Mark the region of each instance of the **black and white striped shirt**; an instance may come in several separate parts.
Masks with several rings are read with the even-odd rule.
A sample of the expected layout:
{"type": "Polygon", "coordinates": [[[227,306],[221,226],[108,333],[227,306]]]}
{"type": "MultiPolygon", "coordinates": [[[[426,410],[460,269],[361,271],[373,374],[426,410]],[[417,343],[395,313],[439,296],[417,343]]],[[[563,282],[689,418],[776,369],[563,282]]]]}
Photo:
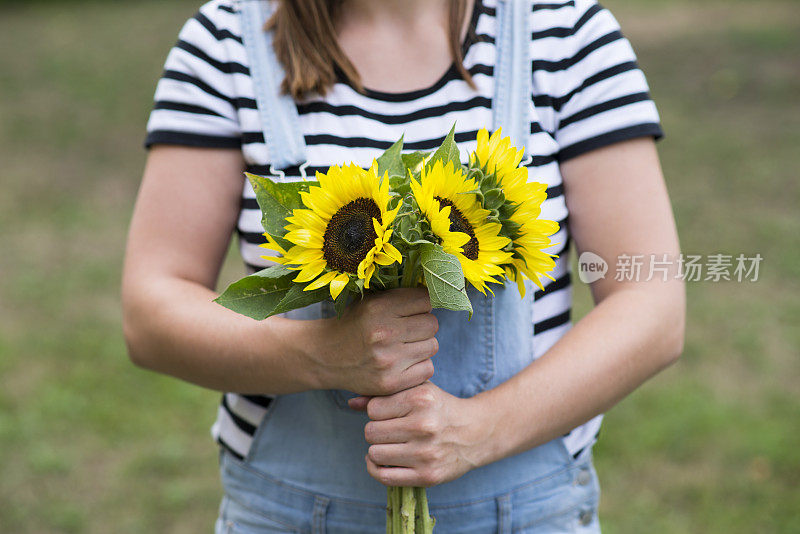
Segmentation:
{"type": "MultiPolygon", "coordinates": [[[[568,215],[558,163],[605,145],[639,136],[661,137],[659,117],[631,47],[611,13],[592,0],[573,0],[550,3],[535,1],[530,16],[530,49],[533,60],[530,137],[526,145],[534,156],[529,165],[530,179],[548,184],[548,199],[543,203],[542,218],[559,221],[561,229],[553,238],[558,258],[551,282],[535,294],[533,334],[536,358],[542,355],[570,328],[571,292],[568,251],[568,215]]],[[[475,0],[470,35],[464,43],[464,65],[472,75],[478,90],[471,89],[452,66],[435,84],[423,89],[398,94],[367,90],[361,94],[342,80],[324,97],[312,93],[297,103],[309,161],[309,176],[332,165],[351,161],[366,167],[374,157],[404,134],[407,150],[430,150],[440,144],[453,123],[457,123],[456,137],[464,162],[474,146],[478,129],[492,125],[491,104],[495,58],[495,0],[475,0]]],[[[146,146],[165,144],[242,149],[250,173],[268,174],[268,158],[234,0],[212,0],[187,22],[169,56],[155,95],[155,103],[147,128],[146,146]]],[[[212,433],[217,441],[241,458],[247,454],[256,428],[268,410],[270,397],[227,393],[223,397],[212,433]]],[[[252,189],[245,181],[238,227],[241,254],[247,266],[257,269],[264,265],[259,209],[252,189]]],[[[601,423],[601,415],[569,433],[564,440],[570,452],[576,455],[594,442],[601,423]]],[[[286,179],[299,179],[299,169],[286,169],[286,179]]]]}

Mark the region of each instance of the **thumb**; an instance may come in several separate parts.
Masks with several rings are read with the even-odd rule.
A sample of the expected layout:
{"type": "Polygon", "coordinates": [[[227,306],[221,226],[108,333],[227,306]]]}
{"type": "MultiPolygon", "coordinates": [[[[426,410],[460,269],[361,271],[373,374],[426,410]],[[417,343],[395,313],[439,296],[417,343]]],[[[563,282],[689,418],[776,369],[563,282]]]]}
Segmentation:
{"type": "Polygon", "coordinates": [[[359,396],[349,399],[348,400],[348,406],[352,409],[358,411],[366,411],[368,402],[372,398],[368,396],[359,396]]]}

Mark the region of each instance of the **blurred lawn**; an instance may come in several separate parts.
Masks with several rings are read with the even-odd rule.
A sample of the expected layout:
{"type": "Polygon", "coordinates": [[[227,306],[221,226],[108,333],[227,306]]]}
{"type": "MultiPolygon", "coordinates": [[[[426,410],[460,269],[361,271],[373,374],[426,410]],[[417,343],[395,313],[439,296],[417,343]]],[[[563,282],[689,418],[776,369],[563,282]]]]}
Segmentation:
{"type": "MultiPolygon", "coordinates": [[[[0,348],[0,530],[19,534],[54,532],[210,532],[219,496],[215,450],[208,433],[219,395],[136,369],[128,362],[120,330],[118,287],[125,233],[145,157],[140,146],[156,80],[180,25],[196,10],[196,1],[0,5],[0,348]]],[[[604,489],[601,514],[606,533],[707,533],[800,532],[800,239],[798,170],[800,166],[800,19],[795,1],[721,2],[607,1],[634,44],[660,110],[668,138],[659,146],[686,253],[760,254],[765,257],[758,283],[694,283],[689,286],[689,322],[684,359],[609,413],[595,454],[604,489]]],[[[242,274],[233,254],[225,267],[223,284],[242,274]]],[[[577,288],[577,317],[589,308],[588,292],[577,288]]]]}

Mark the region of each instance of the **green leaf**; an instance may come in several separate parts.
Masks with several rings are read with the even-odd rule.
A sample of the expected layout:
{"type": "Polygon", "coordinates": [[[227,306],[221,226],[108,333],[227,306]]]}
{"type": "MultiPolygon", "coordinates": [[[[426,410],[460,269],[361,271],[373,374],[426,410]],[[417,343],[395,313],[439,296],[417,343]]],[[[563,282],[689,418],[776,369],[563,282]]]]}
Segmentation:
{"type": "Polygon", "coordinates": [[[504,193],[498,188],[494,188],[487,191],[484,195],[483,207],[490,210],[495,209],[500,209],[504,204],[506,199],[504,193]]]}
{"type": "Polygon", "coordinates": [[[264,231],[273,236],[283,236],[288,232],[285,228],[287,223],[285,219],[291,215],[291,211],[280,204],[273,198],[268,195],[264,195],[257,199],[262,213],[261,223],[264,231]]]}
{"type": "Polygon", "coordinates": [[[245,173],[251,184],[256,194],[257,199],[259,199],[259,193],[269,195],[288,210],[291,210],[304,207],[300,194],[301,191],[308,191],[309,187],[313,185],[318,185],[318,182],[306,181],[276,182],[268,177],[255,175],[250,173],[245,173]]]}
{"type": "Polygon", "coordinates": [[[401,153],[403,145],[403,135],[402,137],[380,156],[376,159],[378,167],[378,174],[381,178],[387,171],[389,177],[398,176],[402,177],[406,175],[406,168],[401,157],[401,153]]]}
{"type": "Polygon", "coordinates": [[[292,286],[292,279],[295,273],[281,265],[276,265],[241,279],[233,283],[214,301],[231,310],[257,320],[262,320],[278,312],[274,311],[292,286]]]}
{"type": "Polygon", "coordinates": [[[521,224],[509,219],[503,219],[502,217],[500,221],[502,226],[502,234],[511,239],[514,240],[520,237],[519,232],[521,228],[521,224]]]}
{"type": "MultiPolygon", "coordinates": [[[[394,210],[403,200],[401,196],[399,195],[395,195],[391,197],[390,198],[388,208],[390,210],[394,210]]],[[[391,184],[390,187],[391,189],[391,184]]]]}
{"type": "Polygon", "coordinates": [[[394,176],[389,179],[390,188],[401,197],[411,194],[411,188],[408,174],[404,176],[394,176]]]}
{"type": "Polygon", "coordinates": [[[276,279],[296,272],[281,264],[276,264],[271,266],[257,272],[252,275],[264,278],[276,279]]]}
{"type": "Polygon", "coordinates": [[[429,294],[432,308],[443,308],[455,311],[468,311],[470,319],[472,315],[472,305],[466,293],[464,276],[458,259],[454,256],[445,252],[439,244],[426,243],[420,245],[420,260],[429,294]]]}
{"type": "Polygon", "coordinates": [[[282,299],[274,309],[273,314],[284,313],[296,309],[320,302],[330,297],[330,292],[328,284],[318,289],[307,291],[304,290],[305,284],[293,283],[282,299]]]}
{"type": "MultiPolygon", "coordinates": [[[[291,215],[291,211],[288,210],[271,197],[267,196],[258,200],[262,213],[261,223],[264,231],[274,237],[282,237],[288,232],[285,228],[287,223],[285,219],[291,215]]],[[[282,247],[285,242],[281,242],[282,247]]]]}
{"type": "Polygon", "coordinates": [[[293,209],[304,207],[300,194],[301,190],[306,192],[311,185],[316,185],[316,182],[301,181],[287,182],[276,182],[267,177],[255,175],[250,173],[245,173],[253,188],[262,213],[262,226],[267,233],[276,238],[285,235],[286,217],[290,216],[293,209]]]}
{"type": "Polygon", "coordinates": [[[401,157],[406,168],[413,173],[418,173],[421,169],[421,164],[426,157],[430,156],[431,152],[417,151],[412,153],[406,154],[402,154],[401,157]]]}
{"type": "Polygon", "coordinates": [[[352,293],[348,288],[344,289],[337,299],[334,300],[334,309],[338,318],[341,318],[348,304],[351,300],[352,293]]]}
{"type": "Polygon", "coordinates": [[[480,168],[476,168],[470,167],[467,174],[467,178],[475,180],[475,183],[482,184],[485,177],[484,173],[480,168]]]}
{"type": "Polygon", "coordinates": [[[456,169],[461,166],[460,153],[458,148],[454,140],[455,123],[446,137],[442,144],[433,154],[431,158],[426,163],[426,168],[431,168],[437,161],[441,161],[445,167],[448,162],[452,162],[456,169]]]}
{"type": "Polygon", "coordinates": [[[430,242],[428,241],[422,240],[422,234],[416,216],[412,213],[404,213],[397,217],[395,224],[395,235],[399,237],[402,242],[409,246],[413,246],[418,244],[430,242]]]}
{"type": "Polygon", "coordinates": [[[408,247],[419,246],[425,244],[433,244],[429,240],[421,238],[416,238],[419,236],[411,235],[408,237],[401,236],[402,242],[408,247]]]}

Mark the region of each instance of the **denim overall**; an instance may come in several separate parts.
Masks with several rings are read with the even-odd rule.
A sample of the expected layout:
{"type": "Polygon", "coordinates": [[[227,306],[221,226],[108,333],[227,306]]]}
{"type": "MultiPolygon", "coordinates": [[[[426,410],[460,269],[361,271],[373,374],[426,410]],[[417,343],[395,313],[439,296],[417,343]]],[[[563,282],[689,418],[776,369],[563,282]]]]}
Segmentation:
{"type": "MultiPolygon", "coordinates": [[[[221,475],[225,492],[216,526],[216,533],[372,534],[385,531],[386,488],[368,475],[364,459],[368,449],[363,432],[369,417],[348,408],[346,401],[353,393],[335,390],[321,390],[277,396],[258,426],[250,451],[242,461],[223,451],[221,455],[221,475]]],[[[437,519],[436,533],[528,533],[599,532],[596,510],[599,490],[590,452],[576,459],[568,452],[561,437],[549,443],[474,470],[456,480],[428,489],[431,514],[437,519]]],[[[468,323],[466,313],[434,309],[439,322],[439,352],[433,357],[435,372],[432,381],[443,390],[460,397],[470,397],[501,384],[533,362],[533,287],[523,300],[512,283],[504,289],[495,289],[495,297],[485,297],[471,288],[468,292],[475,312],[468,323]]],[[[274,170],[305,162],[305,147],[293,101],[277,91],[283,73],[271,50],[270,34],[261,31],[270,4],[254,0],[243,0],[239,4],[257,99],[274,170]]],[[[497,15],[503,31],[498,32],[499,61],[495,69],[497,84],[493,106],[495,130],[500,125],[519,147],[529,134],[531,67],[528,57],[530,1],[499,1],[497,15]]],[[[288,318],[306,320],[334,316],[332,303],[322,303],[284,314],[288,318]]]]}

